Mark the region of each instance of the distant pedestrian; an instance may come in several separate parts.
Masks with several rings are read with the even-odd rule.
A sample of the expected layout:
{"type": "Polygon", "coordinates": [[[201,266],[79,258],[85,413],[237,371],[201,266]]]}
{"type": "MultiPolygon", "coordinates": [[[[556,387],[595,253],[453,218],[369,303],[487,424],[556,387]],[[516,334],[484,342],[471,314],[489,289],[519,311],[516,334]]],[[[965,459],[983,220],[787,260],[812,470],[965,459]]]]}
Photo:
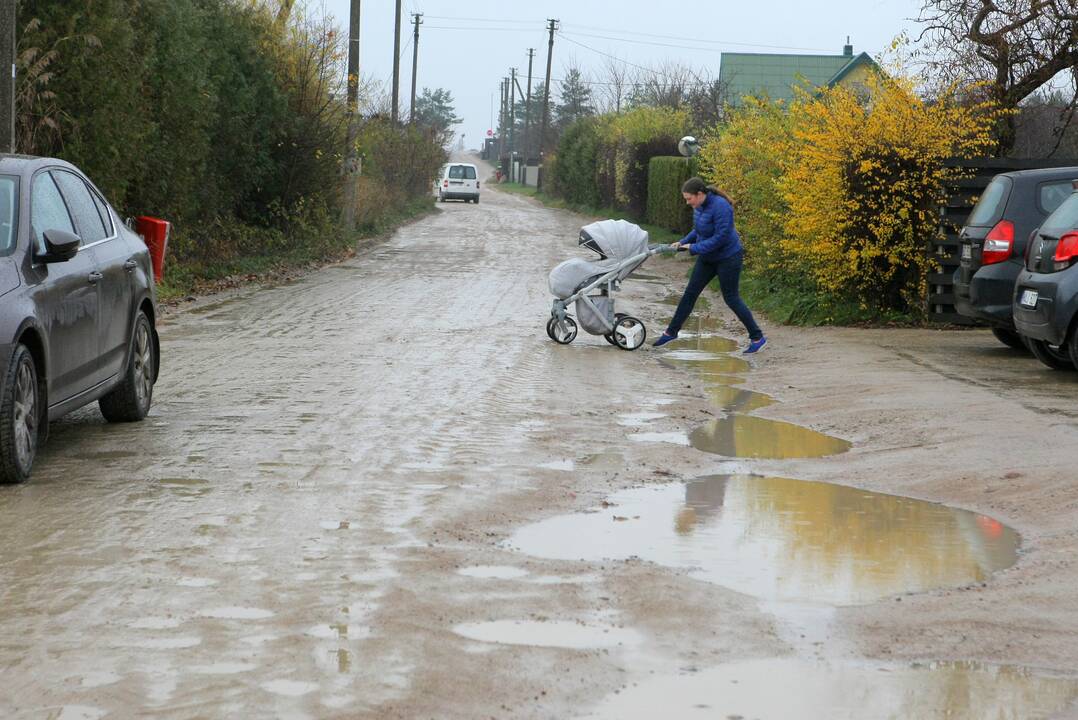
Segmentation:
{"type": "Polygon", "coordinates": [[[652,345],[659,347],[675,339],[693,309],[699,295],[713,278],[718,278],[724,302],[735,314],[748,331],[750,341],[743,353],[756,353],[766,344],[766,339],[751,312],[739,295],[739,283],[743,262],[744,250],[734,224],[734,214],[732,202],[726,194],[696,176],[683,183],[682,194],[686,203],[694,209],[693,229],[682,239],[670,244],[678,250],[686,250],[697,258],[690,279],[668,328],[652,345]]]}

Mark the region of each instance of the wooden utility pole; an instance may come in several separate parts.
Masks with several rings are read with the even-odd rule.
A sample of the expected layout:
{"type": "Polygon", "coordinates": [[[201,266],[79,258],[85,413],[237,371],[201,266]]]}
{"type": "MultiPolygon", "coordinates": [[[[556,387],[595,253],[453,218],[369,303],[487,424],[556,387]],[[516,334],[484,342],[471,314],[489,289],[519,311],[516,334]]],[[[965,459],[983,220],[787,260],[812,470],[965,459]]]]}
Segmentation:
{"type": "Polygon", "coordinates": [[[511,182],[516,182],[516,176],[514,158],[516,149],[515,142],[515,108],[516,86],[516,68],[511,68],[511,74],[509,91],[510,95],[509,106],[509,144],[510,148],[509,153],[509,176],[511,182]]]}
{"type": "Polygon", "coordinates": [[[356,185],[359,168],[356,144],[358,112],[359,60],[360,16],[361,0],[351,0],[350,5],[348,56],[347,99],[347,144],[343,174],[344,184],[342,216],[342,223],[347,231],[354,230],[356,205],[357,200],[356,185]]]}
{"type": "Polygon", "coordinates": [[[538,189],[542,189],[543,181],[543,157],[548,123],[553,44],[554,40],[554,34],[558,25],[558,19],[548,19],[549,38],[545,82],[542,120],[539,141],[538,159],[539,163],[537,184],[538,189]]]}
{"type": "Polygon", "coordinates": [[[401,13],[401,0],[396,0],[395,7],[395,21],[394,44],[393,69],[391,111],[391,118],[394,124],[399,123],[399,87],[400,53],[401,13]]]}
{"type": "Polygon", "coordinates": [[[413,13],[414,32],[413,41],[413,62],[411,84],[410,113],[410,122],[415,125],[416,119],[415,109],[416,101],[417,75],[418,48],[419,42],[419,27],[422,23],[421,18],[423,17],[422,13],[413,13]]]}
{"type": "Polygon", "coordinates": [[[530,145],[529,141],[530,127],[531,94],[532,82],[532,63],[535,50],[529,47],[528,54],[529,60],[528,69],[527,90],[525,100],[525,116],[523,144],[524,150],[523,166],[524,170],[524,180],[526,185],[527,177],[527,165],[530,154],[530,145]]]}
{"type": "Polygon", "coordinates": [[[0,152],[13,153],[16,147],[15,128],[16,39],[16,0],[2,0],[0,12],[0,152]]]}

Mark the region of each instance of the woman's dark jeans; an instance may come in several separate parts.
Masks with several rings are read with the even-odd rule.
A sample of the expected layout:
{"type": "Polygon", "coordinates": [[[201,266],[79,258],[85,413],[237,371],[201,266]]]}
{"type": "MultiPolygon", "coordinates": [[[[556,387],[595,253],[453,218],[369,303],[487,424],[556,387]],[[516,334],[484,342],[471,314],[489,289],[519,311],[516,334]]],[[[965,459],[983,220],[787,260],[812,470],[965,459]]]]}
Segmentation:
{"type": "Polygon", "coordinates": [[[714,277],[718,278],[723,298],[726,304],[736,315],[748,332],[750,339],[754,341],[763,337],[762,331],[755,321],[751,312],[739,295],[739,281],[742,268],[744,251],[741,250],[734,255],[716,262],[711,262],[698,257],[687,286],[667,330],[668,334],[677,334],[692,311],[699,295],[714,277]]]}

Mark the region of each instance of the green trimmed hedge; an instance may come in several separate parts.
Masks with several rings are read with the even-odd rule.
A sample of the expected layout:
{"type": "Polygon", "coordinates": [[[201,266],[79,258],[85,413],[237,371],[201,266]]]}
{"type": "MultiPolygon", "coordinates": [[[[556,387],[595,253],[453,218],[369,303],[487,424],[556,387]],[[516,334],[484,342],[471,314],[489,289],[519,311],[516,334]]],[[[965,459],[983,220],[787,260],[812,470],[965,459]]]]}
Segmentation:
{"type": "Polygon", "coordinates": [[[647,181],[647,198],[646,221],[678,233],[687,233],[692,227],[692,210],[684,201],[681,194],[681,187],[687,179],[697,174],[697,163],[694,158],[674,157],[652,157],[649,162],[647,181]]]}

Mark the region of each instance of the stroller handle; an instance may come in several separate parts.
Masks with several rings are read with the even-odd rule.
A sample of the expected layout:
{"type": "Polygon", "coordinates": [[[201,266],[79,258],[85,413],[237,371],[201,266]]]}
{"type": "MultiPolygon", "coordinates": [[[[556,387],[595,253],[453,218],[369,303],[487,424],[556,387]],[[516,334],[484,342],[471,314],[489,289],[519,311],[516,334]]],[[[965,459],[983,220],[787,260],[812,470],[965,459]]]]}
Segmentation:
{"type": "Polygon", "coordinates": [[[676,249],[667,244],[650,244],[648,247],[649,254],[653,255],[665,252],[676,252],[676,249]]]}

